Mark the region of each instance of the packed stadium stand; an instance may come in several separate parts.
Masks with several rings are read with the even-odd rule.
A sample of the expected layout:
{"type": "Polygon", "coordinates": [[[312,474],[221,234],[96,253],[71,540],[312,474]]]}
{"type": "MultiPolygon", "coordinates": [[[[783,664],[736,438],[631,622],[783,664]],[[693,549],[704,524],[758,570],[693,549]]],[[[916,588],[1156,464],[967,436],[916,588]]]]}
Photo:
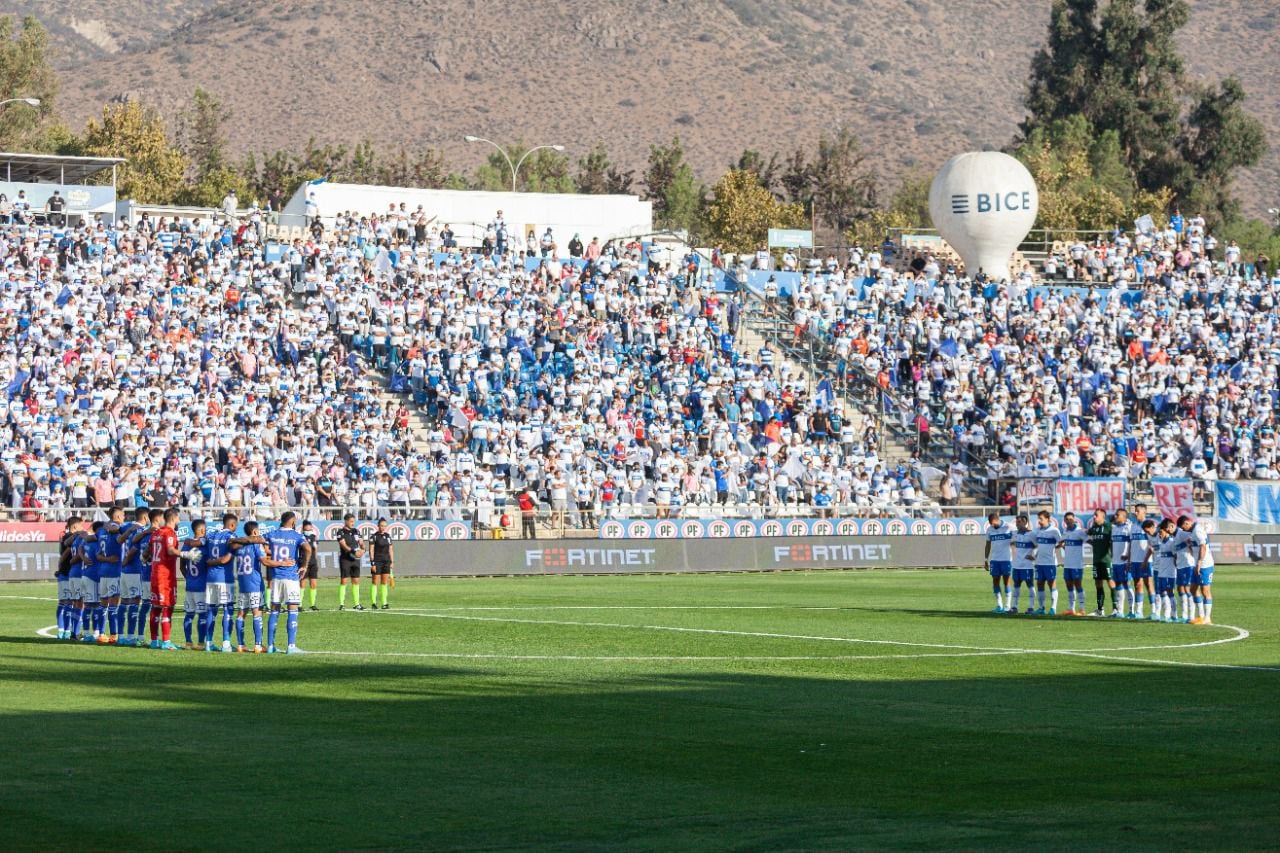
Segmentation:
{"type": "Polygon", "coordinates": [[[970,281],[945,243],[852,247],[808,264],[791,288],[723,290],[710,254],[653,251],[641,240],[598,241],[591,234],[521,233],[498,215],[467,245],[426,210],[353,211],[289,227],[233,202],[203,215],[140,217],[130,225],[100,216],[67,225],[30,204],[0,197],[0,364],[7,400],[0,499],[22,518],[59,518],[71,509],[109,504],[301,508],[315,516],[464,518],[492,528],[504,507],[533,504],[560,527],[592,529],[605,517],[938,513],[959,505],[995,504],[1002,478],[1120,474],[1137,480],[1174,473],[1206,478],[1279,478],[1276,449],[1277,279],[1267,258],[1244,259],[1235,245],[1219,246],[1196,216],[1146,234],[1114,233],[1054,244],[1036,260],[1018,255],[1012,282],[970,281]]]}

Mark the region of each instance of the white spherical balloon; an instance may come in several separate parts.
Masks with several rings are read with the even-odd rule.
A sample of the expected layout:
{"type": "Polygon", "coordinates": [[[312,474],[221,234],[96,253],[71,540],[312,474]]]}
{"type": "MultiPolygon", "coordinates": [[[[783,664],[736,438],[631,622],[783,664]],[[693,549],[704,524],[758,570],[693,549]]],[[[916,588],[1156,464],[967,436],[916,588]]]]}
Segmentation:
{"type": "Polygon", "coordinates": [[[944,165],[932,183],[929,196],[930,214],[940,234],[961,256],[968,276],[973,278],[980,270],[996,281],[1010,279],[1009,265],[1012,254],[1034,224],[1038,210],[1038,193],[1034,180],[1024,165],[1011,156],[997,152],[971,152],[955,156],[944,165]]]}

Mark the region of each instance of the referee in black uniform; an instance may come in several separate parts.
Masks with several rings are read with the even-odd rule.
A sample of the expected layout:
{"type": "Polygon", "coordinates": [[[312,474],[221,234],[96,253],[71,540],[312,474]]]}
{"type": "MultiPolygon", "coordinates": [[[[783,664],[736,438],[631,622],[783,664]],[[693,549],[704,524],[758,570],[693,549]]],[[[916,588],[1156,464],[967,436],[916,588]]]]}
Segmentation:
{"type": "Polygon", "coordinates": [[[375,610],[378,606],[378,591],[381,587],[381,606],[383,610],[389,609],[388,598],[394,561],[393,540],[388,530],[388,523],[386,519],[380,519],[376,530],[369,538],[369,544],[372,551],[371,568],[371,582],[373,586],[370,603],[375,610]]]}
{"type": "Polygon", "coordinates": [[[317,582],[319,570],[318,551],[318,533],[313,523],[309,520],[303,522],[301,533],[311,546],[309,561],[300,574],[300,579],[302,586],[309,598],[309,611],[317,611],[320,609],[316,606],[317,596],[317,582]]]}
{"type": "Polygon", "coordinates": [[[350,583],[354,597],[354,610],[364,611],[360,601],[360,564],[364,551],[359,532],[356,528],[354,515],[349,513],[344,516],[343,523],[336,536],[339,547],[340,597],[339,611],[345,609],[348,587],[350,583]]]}

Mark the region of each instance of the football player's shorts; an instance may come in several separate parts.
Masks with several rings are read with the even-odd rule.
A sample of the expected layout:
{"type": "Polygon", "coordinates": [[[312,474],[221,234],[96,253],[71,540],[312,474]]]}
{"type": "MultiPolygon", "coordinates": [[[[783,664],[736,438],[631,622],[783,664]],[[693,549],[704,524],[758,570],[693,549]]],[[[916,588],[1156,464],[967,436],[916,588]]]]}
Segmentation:
{"type": "Polygon", "coordinates": [[[143,588],[140,575],[136,574],[122,574],[121,579],[121,596],[127,599],[141,598],[143,595],[143,588]]]}
{"type": "Polygon", "coordinates": [[[121,585],[119,577],[101,577],[98,582],[98,596],[99,600],[103,600],[111,598],[119,597],[120,593],[121,585]]]}
{"type": "Polygon", "coordinates": [[[176,602],[176,577],[170,571],[153,568],[150,580],[151,599],[154,606],[161,607],[173,607],[176,602]]]}
{"type": "Polygon", "coordinates": [[[248,611],[263,608],[264,594],[261,590],[251,592],[238,592],[236,604],[238,610],[243,611],[248,611]]]}
{"type": "Polygon", "coordinates": [[[205,602],[207,606],[226,606],[231,604],[233,600],[231,585],[226,583],[216,582],[210,582],[206,584],[204,596],[205,602]]]}
{"type": "Polygon", "coordinates": [[[67,601],[75,598],[76,596],[72,589],[72,582],[68,577],[64,576],[56,577],[57,595],[59,601],[67,601]]]}
{"type": "Polygon", "coordinates": [[[1171,576],[1163,576],[1157,575],[1154,580],[1155,586],[1155,590],[1157,594],[1170,594],[1174,591],[1175,585],[1175,578],[1171,576]]]}
{"type": "Polygon", "coordinates": [[[1009,577],[1012,572],[1012,563],[1009,561],[998,561],[992,560],[989,565],[989,572],[992,577],[1009,577]]]}
{"type": "Polygon", "coordinates": [[[1214,566],[1201,568],[1199,571],[1197,582],[1201,586],[1210,586],[1213,581],[1214,566]]]}
{"type": "Polygon", "coordinates": [[[339,566],[340,578],[347,579],[360,577],[360,560],[339,557],[339,566]]]}
{"type": "Polygon", "coordinates": [[[299,581],[292,579],[278,579],[272,581],[271,590],[271,599],[273,604],[278,603],[288,605],[297,605],[301,603],[301,590],[299,581]]]}
{"type": "Polygon", "coordinates": [[[1180,587],[1187,587],[1191,585],[1193,581],[1193,575],[1194,571],[1193,567],[1189,566],[1181,567],[1181,566],[1176,569],[1176,585],[1180,587]]]}
{"type": "Polygon", "coordinates": [[[391,565],[390,561],[371,561],[371,575],[389,575],[391,572],[391,565]]]}
{"type": "Polygon", "coordinates": [[[1082,583],[1084,572],[1083,568],[1064,568],[1063,571],[1064,580],[1068,583],[1082,583]]]}
{"type": "Polygon", "coordinates": [[[80,598],[87,603],[98,603],[98,599],[99,581],[92,578],[82,577],[80,581],[80,598]]]}
{"type": "Polygon", "coordinates": [[[1095,563],[1093,569],[1093,576],[1096,581],[1104,582],[1111,579],[1110,572],[1110,568],[1109,564],[1095,563]]]}
{"type": "Polygon", "coordinates": [[[1112,566],[1111,580],[1118,584],[1124,584],[1129,582],[1128,563],[1117,563],[1112,566]]]}
{"type": "Polygon", "coordinates": [[[207,612],[206,595],[204,591],[196,591],[186,590],[183,608],[185,612],[190,613],[203,614],[207,612]]]}
{"type": "Polygon", "coordinates": [[[1150,563],[1143,564],[1141,563],[1130,563],[1129,568],[1131,577],[1136,580],[1150,578],[1152,577],[1152,571],[1150,563]]]}
{"type": "Polygon", "coordinates": [[[308,580],[317,580],[319,577],[319,565],[318,560],[314,560],[304,569],[303,574],[304,578],[308,580]]]}
{"type": "Polygon", "coordinates": [[[1037,565],[1035,568],[1035,576],[1037,581],[1049,582],[1057,580],[1058,567],[1055,565],[1037,565]]]}
{"type": "Polygon", "coordinates": [[[1013,569],[1012,575],[1014,583],[1031,583],[1034,578],[1034,569],[1013,569]]]}

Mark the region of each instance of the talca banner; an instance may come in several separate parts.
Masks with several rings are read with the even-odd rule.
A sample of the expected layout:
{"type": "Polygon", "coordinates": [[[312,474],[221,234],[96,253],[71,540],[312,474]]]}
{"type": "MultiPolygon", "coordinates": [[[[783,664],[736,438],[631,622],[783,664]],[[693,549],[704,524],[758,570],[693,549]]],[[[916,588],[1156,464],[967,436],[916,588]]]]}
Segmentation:
{"type": "Polygon", "coordinates": [[[1216,486],[1216,516],[1218,520],[1250,524],[1280,524],[1280,485],[1263,482],[1217,481],[1216,486]]]}
{"type": "Polygon", "coordinates": [[[1117,510],[1125,507],[1125,480],[1121,478],[1063,478],[1056,481],[1054,496],[1055,511],[1059,514],[1071,512],[1082,518],[1097,509],[1101,509],[1109,514],[1117,510]]]}

